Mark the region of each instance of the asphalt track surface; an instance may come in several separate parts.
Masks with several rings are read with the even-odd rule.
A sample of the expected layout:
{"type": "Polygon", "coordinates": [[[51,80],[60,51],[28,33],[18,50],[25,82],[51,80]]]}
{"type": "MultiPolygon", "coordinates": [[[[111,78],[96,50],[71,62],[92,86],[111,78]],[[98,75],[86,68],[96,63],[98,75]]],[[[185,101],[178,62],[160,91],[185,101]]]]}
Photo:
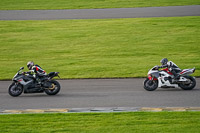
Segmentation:
{"type": "Polygon", "coordinates": [[[200,83],[200,78],[197,78],[197,83],[196,87],[192,90],[188,91],[183,90],[179,88],[170,88],[166,89],[160,88],[152,92],[144,90],[143,85],[144,78],[132,78],[128,79],[88,79],[66,80],[59,80],[62,87],[60,93],[54,96],[50,96],[43,93],[27,94],[23,94],[18,97],[11,97],[8,93],[8,87],[13,81],[0,81],[0,110],[19,109],[40,109],[63,108],[77,108],[106,107],[200,107],[200,83]]]}
{"type": "MultiPolygon", "coordinates": [[[[59,80],[62,87],[60,93],[54,96],[49,96],[44,93],[36,94],[23,94],[18,97],[11,97],[8,93],[8,87],[13,81],[0,81],[0,110],[27,109],[41,109],[64,108],[92,108],[98,107],[102,108],[111,107],[153,107],[157,108],[168,107],[200,107],[200,86],[198,83],[200,83],[200,78],[196,78],[197,82],[195,89],[189,91],[185,91],[179,88],[175,88],[165,89],[158,88],[156,91],[150,92],[143,89],[143,78],[135,78],[131,79],[88,79],[66,80],[59,80]]],[[[94,19],[117,18],[126,18],[159,17],[193,16],[200,16],[200,5],[195,5],[193,6],[184,6],[162,7],[133,8],[105,9],[92,9],[70,10],[15,10],[11,11],[7,10],[0,10],[0,20],[47,20],[70,19],[94,19]]]]}
{"type": "Polygon", "coordinates": [[[167,17],[188,16],[199,16],[200,14],[200,5],[194,5],[190,6],[178,6],[158,7],[154,7],[134,8],[124,8],[104,9],[83,9],[63,10],[0,10],[0,20],[48,20],[69,19],[98,19],[119,18],[127,18],[156,17],[167,17]]]}

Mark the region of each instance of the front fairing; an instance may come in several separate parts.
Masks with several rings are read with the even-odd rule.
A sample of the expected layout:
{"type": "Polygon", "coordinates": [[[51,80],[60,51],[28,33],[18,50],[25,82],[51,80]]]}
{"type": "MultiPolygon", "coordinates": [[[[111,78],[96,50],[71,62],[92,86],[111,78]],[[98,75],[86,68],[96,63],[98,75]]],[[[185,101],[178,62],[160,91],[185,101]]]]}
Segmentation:
{"type": "Polygon", "coordinates": [[[19,74],[16,74],[13,78],[12,80],[14,81],[18,81],[19,79],[23,79],[23,75],[19,74]]]}
{"type": "Polygon", "coordinates": [[[151,72],[147,74],[150,75],[153,77],[158,78],[159,76],[159,71],[151,71],[151,72]]]}
{"type": "Polygon", "coordinates": [[[149,76],[157,78],[159,77],[159,70],[154,68],[156,68],[156,66],[153,67],[153,68],[149,70],[148,74],[148,78],[149,76]]]}
{"type": "Polygon", "coordinates": [[[25,67],[21,67],[19,71],[15,74],[12,80],[14,81],[14,80],[18,79],[19,76],[23,74],[20,74],[21,72],[24,68],[25,67]]]}
{"type": "Polygon", "coordinates": [[[16,80],[17,76],[18,78],[19,73],[17,72],[12,79],[13,81],[16,80]]]}

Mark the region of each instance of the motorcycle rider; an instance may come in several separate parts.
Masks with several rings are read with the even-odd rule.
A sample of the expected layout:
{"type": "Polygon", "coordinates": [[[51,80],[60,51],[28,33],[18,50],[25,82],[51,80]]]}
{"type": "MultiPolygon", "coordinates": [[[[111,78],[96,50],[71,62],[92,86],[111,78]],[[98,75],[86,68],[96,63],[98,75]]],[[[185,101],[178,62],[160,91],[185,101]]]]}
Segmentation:
{"type": "Polygon", "coordinates": [[[162,66],[158,66],[158,68],[163,68],[167,67],[172,74],[174,75],[174,79],[177,80],[181,77],[180,76],[178,73],[182,71],[181,70],[174,62],[170,61],[169,62],[167,58],[163,58],[160,62],[162,66]]]}
{"type": "Polygon", "coordinates": [[[35,65],[33,61],[29,61],[27,64],[27,66],[30,71],[35,73],[35,79],[39,85],[41,85],[42,77],[45,77],[43,76],[47,75],[45,71],[46,70],[44,70],[38,65],[37,64],[35,65]]]}

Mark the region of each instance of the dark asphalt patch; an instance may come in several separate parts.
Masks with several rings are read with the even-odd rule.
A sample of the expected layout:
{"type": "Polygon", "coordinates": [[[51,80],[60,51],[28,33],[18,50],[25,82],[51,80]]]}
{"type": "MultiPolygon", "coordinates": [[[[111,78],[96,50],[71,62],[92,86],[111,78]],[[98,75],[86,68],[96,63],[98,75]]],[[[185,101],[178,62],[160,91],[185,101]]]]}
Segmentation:
{"type": "Polygon", "coordinates": [[[192,5],[190,6],[178,6],[158,7],[153,7],[133,8],[122,8],[102,9],[82,9],[62,10],[0,10],[0,20],[51,20],[72,19],[101,19],[122,18],[134,18],[155,17],[167,17],[188,16],[200,16],[200,5],[192,5]]]}

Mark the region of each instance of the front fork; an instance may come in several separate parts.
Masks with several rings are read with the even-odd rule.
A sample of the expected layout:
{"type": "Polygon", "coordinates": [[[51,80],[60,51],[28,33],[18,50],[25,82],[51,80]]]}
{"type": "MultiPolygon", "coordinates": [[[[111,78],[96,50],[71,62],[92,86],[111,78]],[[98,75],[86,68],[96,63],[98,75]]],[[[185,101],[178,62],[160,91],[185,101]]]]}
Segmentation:
{"type": "Polygon", "coordinates": [[[17,89],[17,87],[19,84],[19,82],[18,81],[14,81],[14,85],[17,89]]]}
{"type": "Polygon", "coordinates": [[[148,77],[149,80],[153,81],[154,80],[159,80],[156,78],[151,76],[153,75],[149,74],[148,77]]]}
{"type": "Polygon", "coordinates": [[[21,84],[17,81],[14,81],[14,85],[15,91],[19,89],[18,86],[21,84]]]}

